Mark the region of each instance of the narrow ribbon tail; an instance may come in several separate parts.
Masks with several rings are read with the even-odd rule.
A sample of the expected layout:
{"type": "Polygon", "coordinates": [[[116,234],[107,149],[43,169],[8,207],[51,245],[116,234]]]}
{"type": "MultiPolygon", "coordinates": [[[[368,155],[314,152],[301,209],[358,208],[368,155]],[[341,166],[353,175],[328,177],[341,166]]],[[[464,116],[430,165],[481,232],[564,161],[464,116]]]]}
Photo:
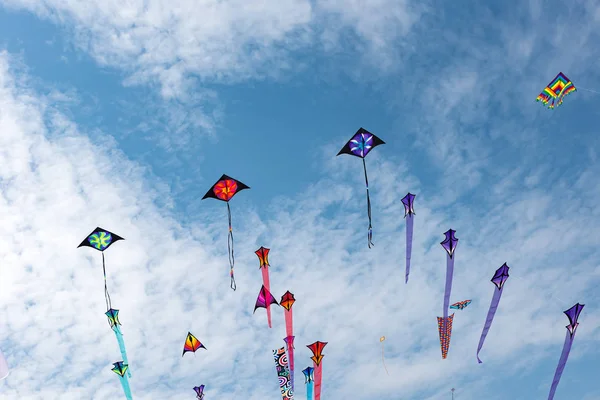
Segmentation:
{"type": "Polygon", "coordinates": [[[367,200],[367,207],[369,224],[368,229],[368,247],[370,248],[374,245],[372,241],[372,219],[371,206],[369,190],[368,175],[367,177],[366,163],[364,158],[362,158],[366,186],[367,200]]]}
{"type": "Polygon", "coordinates": [[[232,290],[236,291],[236,285],[234,275],[234,266],[235,262],[234,253],[234,242],[232,228],[232,220],[230,207],[229,202],[227,202],[228,222],[229,226],[228,243],[228,253],[230,268],[230,280],[231,278],[230,286],[232,290]]]}
{"type": "Polygon", "coordinates": [[[322,378],[322,360],[321,363],[317,366],[315,366],[314,373],[315,381],[314,388],[315,396],[315,400],[320,400],[322,387],[321,388],[322,378]]]}
{"type": "Polygon", "coordinates": [[[311,381],[307,383],[307,400],[313,400],[313,381],[311,381]]]}
{"type": "Polygon", "coordinates": [[[413,231],[413,215],[409,214],[407,217],[406,226],[406,265],[405,280],[405,284],[409,281],[410,266],[412,249],[413,231]]]}
{"type": "Polygon", "coordinates": [[[121,355],[124,363],[128,365],[127,372],[128,377],[131,378],[131,371],[130,373],[131,368],[128,361],[126,350],[122,333],[118,325],[114,323],[113,328],[113,330],[116,336],[120,350],[121,355]]]}
{"type": "Polygon", "coordinates": [[[561,355],[556,369],[551,387],[548,398],[548,400],[553,400],[554,398],[555,392],[559,383],[570,352],[574,337],[574,333],[572,336],[569,332],[567,332],[561,355]]]}
{"type": "Polygon", "coordinates": [[[132,396],[130,386],[127,377],[123,376],[124,377],[120,377],[121,383],[127,400],[132,400],[132,396]]]}
{"type": "Polygon", "coordinates": [[[479,357],[479,354],[484,344],[486,337],[491,326],[502,294],[503,286],[499,291],[496,287],[494,290],[494,294],[492,298],[486,319],[479,342],[476,355],[477,357],[478,363],[482,363],[479,357]]]}
{"type": "Polygon", "coordinates": [[[448,318],[448,311],[450,303],[450,298],[452,286],[453,277],[454,263],[454,257],[447,256],[447,267],[446,276],[445,293],[444,297],[443,316],[445,319],[448,318]]]}

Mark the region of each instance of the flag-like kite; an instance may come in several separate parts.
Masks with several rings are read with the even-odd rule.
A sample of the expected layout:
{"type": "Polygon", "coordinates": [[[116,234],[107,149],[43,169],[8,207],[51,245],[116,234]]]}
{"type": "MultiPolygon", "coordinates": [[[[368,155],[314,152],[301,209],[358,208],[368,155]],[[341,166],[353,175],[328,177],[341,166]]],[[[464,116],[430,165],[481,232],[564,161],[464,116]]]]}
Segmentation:
{"type": "Polygon", "coordinates": [[[315,380],[314,388],[315,396],[314,400],[320,400],[321,395],[322,373],[322,360],[324,356],[322,352],[324,348],[327,344],[327,342],[322,342],[318,341],[306,346],[313,352],[313,356],[311,358],[314,364],[314,382],[315,380]]]}
{"type": "MultiPolygon", "coordinates": [[[[262,274],[263,281],[263,285],[270,293],[269,267],[268,255],[270,251],[270,249],[261,246],[255,253],[259,257],[260,267],[262,274]]],[[[269,328],[272,328],[271,313],[270,304],[269,302],[266,306],[267,315],[268,323],[269,328]]]]}
{"type": "Polygon", "coordinates": [[[128,368],[128,365],[122,361],[113,363],[113,367],[111,370],[116,373],[119,377],[120,381],[127,400],[132,400],[132,396],[131,391],[129,384],[128,379],[125,375],[128,368]]]}
{"type": "Polygon", "coordinates": [[[302,371],[304,374],[305,378],[305,382],[307,390],[307,400],[313,400],[313,392],[314,372],[314,368],[312,367],[308,367],[302,371]]]}
{"type": "Polygon", "coordinates": [[[365,179],[367,196],[367,204],[369,224],[368,231],[368,244],[369,248],[373,245],[372,240],[372,224],[371,205],[369,192],[368,177],[367,175],[365,158],[370,151],[377,146],[385,143],[385,142],[370,132],[361,127],[349,141],[344,146],[337,155],[346,154],[352,155],[362,159],[365,179]]]}
{"type": "Polygon", "coordinates": [[[278,377],[282,400],[293,400],[293,391],[290,379],[287,356],[285,350],[286,349],[282,347],[273,351],[274,358],[278,377]]]}
{"type": "Polygon", "coordinates": [[[230,285],[231,289],[236,290],[236,285],[234,275],[234,266],[235,262],[234,253],[231,212],[229,202],[237,193],[245,189],[249,189],[249,187],[243,183],[224,174],[223,174],[219,180],[209,189],[202,199],[212,198],[226,202],[227,206],[229,228],[228,241],[228,254],[230,266],[230,277],[231,281],[230,285]]]}
{"type": "Polygon", "coordinates": [[[384,346],[385,336],[382,336],[380,339],[380,340],[382,347],[382,362],[385,370],[388,375],[389,375],[389,373],[385,364],[384,353],[384,346]]]}
{"type": "Polygon", "coordinates": [[[289,361],[290,373],[290,377],[292,385],[292,389],[295,389],[294,382],[294,345],[293,324],[293,320],[292,307],[295,302],[294,295],[287,290],[281,298],[280,304],[284,309],[284,313],[286,328],[286,337],[284,340],[286,344],[289,361]]]}
{"type": "Polygon", "coordinates": [[[204,398],[204,390],[205,386],[203,383],[202,385],[194,387],[193,389],[195,392],[197,397],[195,398],[198,400],[203,400],[204,398]]]}
{"type": "Polygon", "coordinates": [[[509,268],[505,262],[501,267],[496,270],[491,280],[495,287],[494,293],[491,302],[480,339],[477,351],[477,357],[478,363],[482,363],[479,357],[479,353],[483,346],[486,337],[491,326],[503,291],[504,285],[509,276],[509,268]]]}
{"type": "Polygon", "coordinates": [[[253,313],[255,313],[256,309],[259,308],[264,308],[266,309],[268,305],[273,304],[279,305],[278,303],[271,293],[266,289],[264,285],[263,284],[260,290],[256,301],[255,306],[253,313]]]}
{"type": "Polygon", "coordinates": [[[128,366],[127,370],[127,374],[129,378],[131,378],[131,374],[128,361],[124,342],[122,333],[119,326],[121,324],[118,316],[119,310],[115,309],[110,309],[104,314],[108,317],[109,323],[116,336],[119,346],[122,358],[124,363],[128,366]]]}
{"type": "Polygon", "coordinates": [[[576,88],[569,78],[560,71],[557,76],[549,83],[537,97],[535,101],[541,102],[549,108],[552,109],[561,105],[565,96],[577,90],[576,88]]]}
{"type": "Polygon", "coordinates": [[[462,310],[468,306],[473,301],[469,300],[465,300],[452,304],[450,307],[450,309],[455,309],[462,310]]]}
{"type": "Polygon", "coordinates": [[[405,209],[406,227],[406,264],[405,279],[405,283],[407,283],[409,278],[411,257],[413,236],[413,221],[415,213],[414,210],[414,200],[416,196],[409,192],[405,197],[401,199],[405,209]]]}
{"type": "Polygon", "coordinates": [[[563,313],[569,318],[569,325],[566,326],[567,332],[563,348],[555,373],[548,398],[548,400],[553,400],[554,396],[569,355],[578,325],[579,325],[578,320],[580,314],[584,306],[583,304],[578,303],[563,313]]]}
{"type": "Polygon", "coordinates": [[[444,233],[446,239],[440,243],[447,253],[447,260],[446,279],[443,312],[443,317],[437,317],[438,323],[438,328],[442,354],[442,358],[446,359],[449,348],[454,314],[448,316],[449,302],[451,292],[454,266],[454,253],[458,243],[459,239],[455,237],[456,230],[450,229],[444,233]]]}
{"type": "Polygon", "coordinates": [[[182,356],[183,357],[186,352],[193,352],[195,353],[199,348],[203,348],[206,349],[206,348],[194,335],[189,332],[188,332],[184,345],[182,356]]]}

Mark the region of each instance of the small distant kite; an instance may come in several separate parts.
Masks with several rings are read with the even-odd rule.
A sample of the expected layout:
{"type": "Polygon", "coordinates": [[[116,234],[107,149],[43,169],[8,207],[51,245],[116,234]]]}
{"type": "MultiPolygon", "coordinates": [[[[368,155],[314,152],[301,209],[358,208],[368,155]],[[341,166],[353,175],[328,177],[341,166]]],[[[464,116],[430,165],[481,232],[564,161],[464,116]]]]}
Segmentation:
{"type": "Polygon", "coordinates": [[[462,310],[468,306],[473,301],[469,300],[465,300],[453,304],[448,308],[453,309],[455,309],[462,310]]]}
{"type": "Polygon", "coordinates": [[[456,230],[450,229],[444,233],[446,239],[440,243],[446,252],[447,254],[447,260],[446,279],[443,310],[443,317],[437,317],[438,325],[438,329],[440,340],[442,354],[442,358],[446,359],[449,348],[454,314],[448,316],[448,312],[450,301],[450,297],[452,285],[454,264],[454,253],[458,243],[459,239],[455,237],[456,230]]]}
{"type": "Polygon", "coordinates": [[[327,344],[327,342],[322,342],[318,341],[306,346],[313,352],[313,356],[311,358],[314,364],[314,379],[315,383],[314,387],[315,391],[315,395],[314,400],[320,400],[321,395],[322,373],[322,360],[324,356],[322,352],[324,348],[327,344]]]}
{"type": "Polygon", "coordinates": [[[313,392],[314,372],[314,368],[312,367],[308,367],[302,371],[304,373],[305,377],[305,383],[307,386],[307,400],[313,400],[313,392]]]}
{"type": "Polygon", "coordinates": [[[569,318],[569,325],[566,326],[567,332],[563,348],[555,373],[551,387],[548,400],[553,400],[554,396],[569,355],[578,325],[578,319],[584,306],[583,304],[578,303],[563,313],[569,318]]]}
{"type": "Polygon", "coordinates": [[[385,364],[384,353],[384,346],[385,336],[382,336],[380,339],[380,341],[382,345],[382,362],[385,370],[388,375],[389,375],[389,373],[385,364]]]}
{"type": "Polygon", "coordinates": [[[565,96],[577,90],[576,88],[569,78],[560,71],[557,76],[551,81],[537,97],[536,101],[548,106],[549,109],[553,109],[561,105],[565,96]]]}
{"type": "Polygon", "coordinates": [[[405,280],[405,284],[407,283],[409,278],[411,257],[413,236],[413,219],[415,214],[414,209],[414,200],[416,196],[409,192],[405,197],[401,199],[405,209],[406,227],[406,263],[405,280]]]}
{"type": "Polygon", "coordinates": [[[290,291],[286,291],[282,297],[281,296],[280,304],[284,309],[284,313],[286,328],[286,337],[284,340],[286,344],[287,348],[286,349],[288,354],[289,360],[290,374],[292,385],[292,389],[295,389],[294,382],[294,340],[295,336],[293,334],[293,320],[292,307],[296,300],[294,296],[290,291]]]}
{"type": "Polygon", "coordinates": [[[368,181],[365,158],[370,151],[377,146],[385,143],[385,142],[373,134],[361,127],[349,141],[344,146],[337,155],[346,154],[352,155],[362,159],[367,193],[367,203],[369,224],[368,229],[368,244],[369,248],[373,245],[372,238],[372,223],[371,206],[368,181]]]}
{"type": "Polygon", "coordinates": [[[184,346],[182,356],[183,357],[186,352],[193,352],[195,353],[199,348],[203,348],[206,349],[206,348],[194,335],[189,332],[188,332],[184,346]]]}
{"type": "Polygon", "coordinates": [[[131,391],[129,384],[128,379],[125,375],[128,369],[128,365],[122,362],[124,361],[121,361],[113,363],[113,367],[114,368],[110,369],[118,375],[127,400],[132,400],[132,396],[131,391]]]}
{"type": "Polygon", "coordinates": [[[204,390],[205,386],[203,383],[202,385],[194,387],[193,389],[195,392],[197,396],[196,399],[199,400],[203,400],[204,398],[204,390]]]}
{"type": "Polygon", "coordinates": [[[494,290],[494,292],[480,339],[477,351],[477,357],[478,363],[482,363],[479,357],[479,353],[483,346],[486,337],[491,326],[500,301],[505,283],[509,277],[509,268],[505,262],[501,267],[496,270],[491,280],[491,282],[495,285],[497,290],[494,290]]]}
{"type": "Polygon", "coordinates": [[[230,285],[231,289],[236,290],[236,285],[234,275],[234,266],[235,262],[234,255],[232,225],[231,212],[229,202],[237,193],[245,189],[249,189],[249,187],[241,182],[228,176],[223,174],[219,180],[209,189],[202,199],[212,198],[223,201],[227,203],[228,220],[229,224],[228,247],[228,252],[230,267],[230,277],[231,281],[230,285]]]}

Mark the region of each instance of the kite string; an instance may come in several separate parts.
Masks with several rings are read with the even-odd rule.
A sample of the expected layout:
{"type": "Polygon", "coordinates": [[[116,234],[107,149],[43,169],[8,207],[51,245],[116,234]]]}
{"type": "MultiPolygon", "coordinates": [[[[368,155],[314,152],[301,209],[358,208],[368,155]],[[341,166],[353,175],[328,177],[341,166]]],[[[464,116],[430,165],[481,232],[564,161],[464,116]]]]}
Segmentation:
{"type": "MultiPolygon", "coordinates": [[[[109,293],[107,287],[107,281],[105,265],[105,259],[104,252],[102,252],[102,260],[103,268],[104,282],[105,298],[107,309],[107,311],[111,309],[112,309],[111,301],[109,293]]],[[[110,320],[109,323],[110,325],[110,320]]]]}
{"type": "Polygon", "coordinates": [[[584,90],[592,93],[599,94],[600,94],[600,92],[590,89],[584,88],[577,86],[577,90],[584,90]]]}
{"type": "Polygon", "coordinates": [[[230,285],[231,289],[236,290],[236,285],[234,275],[234,262],[235,264],[234,253],[233,237],[232,228],[232,220],[230,207],[229,202],[227,202],[228,220],[229,227],[228,240],[228,254],[230,266],[230,275],[231,281],[230,285]]]}
{"type": "Polygon", "coordinates": [[[366,163],[364,157],[362,159],[365,179],[367,196],[368,220],[369,218],[368,237],[368,247],[370,248],[374,245],[372,241],[372,226],[371,205],[369,192],[368,175],[367,177],[366,163]]]}
{"type": "Polygon", "coordinates": [[[389,377],[389,373],[386,366],[384,356],[384,344],[382,340],[382,362],[385,370],[389,377]]]}

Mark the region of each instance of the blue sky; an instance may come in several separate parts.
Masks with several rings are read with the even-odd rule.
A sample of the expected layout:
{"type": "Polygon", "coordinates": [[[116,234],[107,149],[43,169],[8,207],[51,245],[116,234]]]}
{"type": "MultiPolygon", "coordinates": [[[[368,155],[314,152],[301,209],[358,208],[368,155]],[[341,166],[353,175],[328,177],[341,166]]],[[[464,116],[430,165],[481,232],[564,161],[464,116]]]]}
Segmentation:
{"type": "MultiPolygon", "coordinates": [[[[133,373],[130,384],[135,399],[193,399],[192,386],[206,384],[207,399],[245,398],[258,400],[279,397],[271,350],[283,346],[284,324],[281,309],[273,312],[273,329],[268,329],[263,310],[251,313],[262,280],[254,251],[261,246],[271,248],[271,286],[277,299],[288,289],[294,293],[297,372],[310,364],[306,343],[326,341],[323,378],[323,399],[449,399],[452,386],[457,400],[546,398],[563,342],[567,321],[562,312],[577,302],[585,304],[573,349],[555,399],[600,400],[594,380],[600,335],[598,308],[600,214],[598,172],[600,77],[598,70],[600,9],[594,1],[492,2],[480,5],[434,1],[283,0],[258,2],[218,1],[90,1],[83,4],[61,1],[0,0],[0,176],[2,187],[0,239],[0,306],[3,312],[0,347],[12,369],[0,386],[4,399],[106,399],[124,396],[110,365],[121,357],[106,324],[99,254],[74,247],[97,225],[127,238],[106,251],[110,293],[120,315],[133,373]],[[451,301],[473,299],[471,306],[455,315],[449,358],[441,360],[436,319],[441,313],[446,260],[439,243],[448,228],[456,229],[459,240],[451,301]],[[364,183],[359,159],[334,156],[360,125],[387,141],[367,157],[373,209],[374,249],[367,249],[364,183]],[[251,186],[232,201],[238,290],[230,291],[226,249],[227,222],[224,204],[200,198],[223,172],[251,186]],[[478,365],[474,354],[492,294],[491,275],[505,261],[512,271],[478,365]],[[561,70],[581,89],[552,112],[534,101],[539,92],[561,70]],[[417,194],[411,280],[404,285],[405,228],[401,198],[409,191],[417,194]],[[190,330],[209,350],[181,358],[181,348],[190,330]],[[387,375],[381,364],[379,336],[385,335],[387,375]]],[[[296,399],[306,397],[301,378],[297,379],[296,399]]]]}

